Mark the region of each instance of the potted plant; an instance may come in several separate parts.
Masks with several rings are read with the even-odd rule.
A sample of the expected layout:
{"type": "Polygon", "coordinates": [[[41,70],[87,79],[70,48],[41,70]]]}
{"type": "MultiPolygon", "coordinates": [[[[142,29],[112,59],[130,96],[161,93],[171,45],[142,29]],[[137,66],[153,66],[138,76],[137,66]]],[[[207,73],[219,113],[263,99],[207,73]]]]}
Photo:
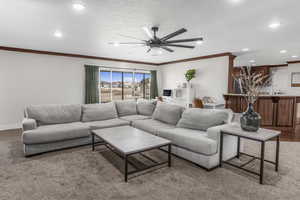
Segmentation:
{"type": "Polygon", "coordinates": [[[185,76],[186,79],[188,83],[194,78],[195,78],[196,72],[196,70],[194,69],[190,69],[186,71],[185,76]]]}
{"type": "Polygon", "coordinates": [[[252,73],[251,71],[251,67],[242,67],[239,75],[235,76],[233,74],[233,78],[237,81],[240,82],[240,87],[241,91],[244,91],[244,95],[245,99],[248,105],[247,109],[242,115],[240,119],[241,127],[243,130],[248,131],[255,132],[259,129],[260,125],[261,117],[259,114],[254,111],[254,107],[253,106],[260,94],[263,87],[264,88],[270,81],[270,79],[268,75],[264,75],[260,73],[252,73]]]}

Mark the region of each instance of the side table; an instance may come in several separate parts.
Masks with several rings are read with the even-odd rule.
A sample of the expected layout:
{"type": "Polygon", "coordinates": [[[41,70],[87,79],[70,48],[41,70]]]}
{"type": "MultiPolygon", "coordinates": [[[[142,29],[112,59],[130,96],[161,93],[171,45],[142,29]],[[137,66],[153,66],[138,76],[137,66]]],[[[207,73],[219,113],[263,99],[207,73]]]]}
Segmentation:
{"type": "Polygon", "coordinates": [[[242,130],[239,124],[227,124],[229,125],[225,126],[221,129],[220,136],[220,149],[219,166],[222,167],[222,163],[225,163],[248,172],[259,176],[260,178],[260,184],[263,184],[264,170],[264,162],[267,162],[275,165],[275,171],[278,171],[279,163],[279,154],[280,140],[280,136],[281,132],[279,131],[267,129],[260,128],[257,132],[249,132],[242,130]],[[237,154],[236,157],[232,158],[232,159],[241,157],[240,156],[240,155],[244,155],[248,156],[253,158],[247,162],[240,165],[237,165],[232,163],[228,161],[223,161],[222,157],[223,151],[223,139],[224,135],[227,135],[236,136],[238,140],[237,150],[237,154]],[[261,148],[260,157],[259,157],[242,152],[240,152],[240,139],[242,138],[259,142],[261,144],[261,148]],[[265,144],[268,140],[269,141],[273,139],[276,139],[276,150],[275,161],[265,160],[265,144]],[[261,160],[260,161],[260,172],[258,173],[245,168],[243,167],[257,159],[261,160]]]}

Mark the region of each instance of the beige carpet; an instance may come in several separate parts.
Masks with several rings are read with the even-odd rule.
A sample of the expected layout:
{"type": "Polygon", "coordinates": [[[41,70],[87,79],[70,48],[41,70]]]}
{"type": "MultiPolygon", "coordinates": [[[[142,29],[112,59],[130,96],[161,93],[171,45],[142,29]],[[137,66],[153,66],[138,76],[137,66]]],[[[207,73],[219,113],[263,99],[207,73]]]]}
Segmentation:
{"type": "MultiPolygon", "coordinates": [[[[266,164],[265,185],[260,185],[256,177],[229,167],[219,168],[209,172],[181,159],[173,158],[173,168],[163,168],[130,179],[128,183],[123,183],[122,160],[114,154],[99,146],[98,151],[92,152],[89,146],[45,154],[29,158],[23,158],[20,137],[13,133],[0,134],[0,200],[91,200],[95,199],[102,200],[112,199],[117,200],[127,199],[144,200],[182,200],[203,199],[207,200],[214,199],[218,200],[227,199],[233,200],[238,199],[262,199],[266,200],[285,199],[300,199],[300,143],[281,142],[280,169],[279,174],[275,172],[272,165],[266,164]]],[[[245,143],[246,152],[258,152],[259,148],[255,143],[245,143]]],[[[164,159],[166,155],[159,151],[153,151],[148,154],[155,159],[164,159]]],[[[274,143],[266,146],[268,158],[273,158],[274,143]]],[[[138,157],[132,160],[141,166],[142,157],[138,157]]],[[[258,168],[258,163],[255,163],[251,168],[258,168]]]]}

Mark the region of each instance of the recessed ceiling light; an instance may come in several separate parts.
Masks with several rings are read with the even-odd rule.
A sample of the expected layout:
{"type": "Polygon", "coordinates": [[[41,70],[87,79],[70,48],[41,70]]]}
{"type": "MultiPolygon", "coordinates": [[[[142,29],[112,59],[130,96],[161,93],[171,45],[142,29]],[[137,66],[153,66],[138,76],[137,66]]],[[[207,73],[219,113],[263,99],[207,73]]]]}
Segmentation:
{"type": "Polygon", "coordinates": [[[249,51],[249,48],[243,48],[242,51],[245,52],[249,51]]]}
{"type": "Polygon", "coordinates": [[[252,63],[255,63],[255,60],[251,60],[248,62],[252,63]]]}
{"type": "Polygon", "coordinates": [[[294,55],[290,57],[294,58],[298,58],[300,56],[296,55],[294,55]]]}
{"type": "Polygon", "coordinates": [[[281,50],[280,53],[285,54],[283,53],[287,53],[287,50],[281,50]]]}
{"type": "Polygon", "coordinates": [[[204,43],[202,42],[204,41],[200,40],[195,42],[197,43],[195,44],[200,45],[204,43]]]}
{"type": "Polygon", "coordinates": [[[54,36],[58,38],[62,38],[63,35],[61,31],[57,30],[54,32],[54,36]]]}
{"type": "Polygon", "coordinates": [[[116,48],[117,47],[120,45],[119,42],[113,42],[113,44],[116,48]]]}
{"type": "Polygon", "coordinates": [[[81,11],[85,9],[85,6],[82,4],[78,3],[74,3],[73,5],[73,9],[79,11],[81,11]]]}
{"type": "Polygon", "coordinates": [[[280,22],[275,22],[270,24],[269,23],[269,28],[275,29],[279,27],[281,25],[280,22]]]}

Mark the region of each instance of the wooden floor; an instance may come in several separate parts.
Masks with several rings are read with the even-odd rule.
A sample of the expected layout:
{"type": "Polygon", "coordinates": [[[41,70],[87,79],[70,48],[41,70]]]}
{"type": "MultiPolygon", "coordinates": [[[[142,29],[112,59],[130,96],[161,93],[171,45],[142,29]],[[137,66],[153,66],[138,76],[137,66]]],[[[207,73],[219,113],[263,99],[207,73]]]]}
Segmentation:
{"type": "MultiPolygon", "coordinates": [[[[291,133],[285,132],[285,134],[284,132],[280,138],[281,141],[299,142],[300,142],[300,138],[299,136],[300,134],[299,134],[295,134],[296,135],[298,136],[295,136],[291,133]]],[[[20,129],[14,129],[16,130],[12,130],[0,131],[0,134],[20,134],[21,136],[22,130],[20,129]]],[[[297,131],[297,133],[299,132],[300,133],[300,130],[298,130],[297,131]]]]}

